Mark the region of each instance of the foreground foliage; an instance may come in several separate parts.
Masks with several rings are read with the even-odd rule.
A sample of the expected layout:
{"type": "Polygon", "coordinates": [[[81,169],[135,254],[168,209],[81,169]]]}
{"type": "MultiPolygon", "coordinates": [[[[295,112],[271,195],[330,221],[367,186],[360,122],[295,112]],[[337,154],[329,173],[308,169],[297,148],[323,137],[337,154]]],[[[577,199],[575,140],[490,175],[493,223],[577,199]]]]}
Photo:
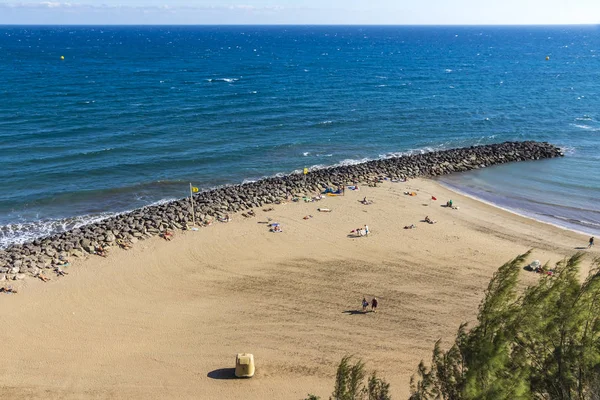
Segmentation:
{"type": "MultiPolygon", "coordinates": [[[[389,384],[376,376],[376,372],[373,372],[365,384],[366,371],[365,373],[364,363],[360,360],[353,364],[351,356],[345,356],[341,361],[338,367],[336,375],[335,387],[330,400],[391,400],[389,393],[389,384]]],[[[310,395],[304,400],[320,400],[320,398],[314,395],[310,395]]]]}
{"type": "Polygon", "coordinates": [[[555,399],[600,400],[600,276],[598,259],[584,282],[580,283],[578,265],[582,257],[581,252],[557,264],[552,276],[544,275],[536,286],[530,287],[521,295],[517,294],[518,276],[529,252],[505,264],[494,274],[479,309],[476,326],[468,331],[463,323],[459,329],[453,346],[447,351],[442,351],[439,340],[435,345],[430,369],[420,362],[416,378],[411,379],[411,400],[512,399],[555,399]]]}

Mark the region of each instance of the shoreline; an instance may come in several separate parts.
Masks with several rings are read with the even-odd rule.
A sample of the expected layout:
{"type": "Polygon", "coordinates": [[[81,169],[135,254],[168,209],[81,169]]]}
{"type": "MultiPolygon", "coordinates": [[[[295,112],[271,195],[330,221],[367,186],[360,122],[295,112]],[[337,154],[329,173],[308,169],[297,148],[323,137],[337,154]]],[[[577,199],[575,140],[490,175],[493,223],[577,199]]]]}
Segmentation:
{"type": "MultiPolygon", "coordinates": [[[[336,365],[344,354],[355,354],[389,381],[393,398],[408,398],[408,384],[421,359],[429,360],[435,341],[441,337],[448,346],[461,322],[472,321],[489,279],[501,264],[533,247],[532,258],[553,263],[572,253],[587,237],[524,218],[451,191],[434,180],[418,178],[404,183],[387,182],[314,202],[278,204],[256,210],[256,217],[243,218],[238,212],[230,223],[217,223],[197,231],[176,231],[171,242],[155,236],[140,242],[130,251],[114,249],[108,258],[88,256],[67,268],[68,277],[52,277],[52,281],[26,280],[17,282],[19,294],[3,296],[0,305],[0,333],[6,339],[3,353],[6,369],[0,376],[0,391],[5,399],[21,398],[25,392],[32,398],[114,398],[141,399],[154,397],[223,399],[244,396],[250,400],[267,398],[298,399],[310,392],[323,397],[332,392],[336,365]],[[258,372],[250,381],[213,379],[210,373],[231,367],[234,354],[241,351],[254,353],[258,372]],[[378,313],[356,314],[363,296],[379,298],[378,313]],[[366,237],[349,237],[351,230],[368,223],[371,233],[366,237]],[[267,217],[282,224],[282,234],[268,231],[267,217]],[[440,207],[451,197],[459,210],[440,207]],[[432,225],[421,222],[425,214],[438,222],[432,225]],[[369,206],[359,203],[364,196],[374,201],[369,206]],[[318,213],[317,208],[331,208],[331,213],[318,213]],[[402,229],[412,222],[417,229],[402,229]],[[414,190],[416,197],[403,194],[414,190]]],[[[522,270],[521,279],[524,285],[537,281],[539,275],[522,270]]],[[[582,271],[597,252],[594,248],[586,258],[582,271]]]]}
{"type": "Polygon", "coordinates": [[[578,234],[586,236],[593,235],[587,232],[580,231],[578,230],[540,219],[525,213],[521,213],[515,210],[500,205],[465,192],[461,190],[438,180],[436,181],[439,185],[461,196],[466,197],[499,209],[508,213],[540,223],[544,224],[578,234]]]}

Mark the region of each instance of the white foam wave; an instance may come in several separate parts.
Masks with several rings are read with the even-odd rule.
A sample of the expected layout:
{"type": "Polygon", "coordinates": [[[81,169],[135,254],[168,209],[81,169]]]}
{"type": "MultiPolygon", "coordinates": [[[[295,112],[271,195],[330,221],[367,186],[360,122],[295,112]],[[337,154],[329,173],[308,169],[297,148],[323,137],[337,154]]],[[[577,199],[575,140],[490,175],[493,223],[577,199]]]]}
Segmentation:
{"type": "Polygon", "coordinates": [[[105,149],[95,150],[79,153],[81,154],[86,155],[99,153],[109,151],[114,150],[114,148],[103,148],[105,149]]]}
{"type": "Polygon", "coordinates": [[[325,121],[324,121],[317,123],[320,125],[328,125],[333,123],[333,121],[329,120],[325,121]]]}
{"type": "Polygon", "coordinates": [[[304,152],[302,153],[304,157],[305,155],[305,157],[309,155],[311,153],[309,152],[304,152]]]}
{"type": "Polygon", "coordinates": [[[445,69],[446,74],[447,73],[450,73],[454,71],[451,69],[445,69]]]}
{"type": "Polygon", "coordinates": [[[593,132],[600,131],[600,127],[593,127],[589,125],[581,124],[571,124],[575,127],[593,132]]]}
{"type": "Polygon", "coordinates": [[[584,117],[578,117],[574,119],[577,121],[594,121],[593,118],[587,115],[582,116],[584,117]]]}
{"type": "Polygon", "coordinates": [[[239,80],[238,78],[209,78],[205,80],[209,82],[224,82],[231,83],[235,82],[239,80]]]}
{"type": "Polygon", "coordinates": [[[442,150],[445,146],[440,144],[437,149],[428,146],[414,149],[410,149],[406,151],[398,152],[392,152],[379,155],[379,159],[385,159],[394,158],[413,155],[424,154],[438,150],[442,150]]]}
{"type": "MultiPolygon", "coordinates": [[[[94,215],[87,215],[58,219],[50,219],[38,221],[30,221],[5,225],[0,227],[0,249],[16,244],[21,244],[33,241],[33,240],[46,237],[95,223],[126,213],[133,211],[133,209],[120,212],[106,212],[94,215]]],[[[166,198],[147,204],[146,207],[159,205],[177,200],[174,198],[166,198]]]]}
{"type": "Polygon", "coordinates": [[[108,218],[118,215],[117,213],[105,213],[92,216],[87,215],[63,219],[54,219],[31,222],[25,222],[0,226],[0,248],[4,248],[14,244],[22,244],[40,238],[63,232],[93,223],[99,222],[108,218]]]}
{"type": "Polygon", "coordinates": [[[335,164],[334,163],[334,167],[341,166],[348,166],[360,164],[361,164],[372,160],[368,158],[363,158],[361,159],[345,159],[335,164]]]}
{"type": "Polygon", "coordinates": [[[576,153],[576,148],[572,146],[561,146],[560,149],[564,154],[568,155],[572,155],[576,153]]]}

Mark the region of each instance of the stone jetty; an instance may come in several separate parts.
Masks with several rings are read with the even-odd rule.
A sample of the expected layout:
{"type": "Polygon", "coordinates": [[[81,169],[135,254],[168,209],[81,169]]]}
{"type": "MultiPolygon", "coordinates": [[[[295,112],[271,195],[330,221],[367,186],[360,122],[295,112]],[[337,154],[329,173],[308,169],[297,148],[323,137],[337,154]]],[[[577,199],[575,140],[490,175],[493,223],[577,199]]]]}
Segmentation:
{"type": "MultiPolygon", "coordinates": [[[[365,184],[385,177],[395,179],[422,177],[431,177],[460,172],[511,162],[545,159],[564,156],[559,148],[546,142],[524,141],[469,147],[370,161],[354,165],[330,167],[312,171],[308,175],[298,174],[269,178],[250,183],[223,187],[195,194],[193,198],[196,223],[200,225],[232,213],[243,212],[269,204],[276,204],[289,198],[322,191],[326,188],[350,184],[365,184]]],[[[46,269],[57,270],[72,257],[81,258],[100,253],[108,247],[120,245],[127,246],[170,230],[190,229],[193,219],[191,201],[187,198],[168,203],[146,207],[78,228],[23,244],[13,245],[0,251],[0,280],[23,280],[27,275],[38,276],[46,269]]]]}

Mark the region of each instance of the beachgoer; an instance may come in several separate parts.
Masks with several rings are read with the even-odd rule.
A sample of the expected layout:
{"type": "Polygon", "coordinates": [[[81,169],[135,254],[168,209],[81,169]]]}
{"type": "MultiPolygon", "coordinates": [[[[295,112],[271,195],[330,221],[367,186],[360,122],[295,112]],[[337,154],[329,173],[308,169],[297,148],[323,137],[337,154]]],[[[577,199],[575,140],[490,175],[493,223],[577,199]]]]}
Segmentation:
{"type": "Polygon", "coordinates": [[[0,293],[10,293],[15,294],[19,292],[11,286],[7,286],[9,287],[1,287],[0,289],[0,293]]]}
{"type": "Polygon", "coordinates": [[[133,247],[128,243],[121,239],[117,239],[116,243],[123,249],[127,250],[133,247]]]}
{"type": "Polygon", "coordinates": [[[373,298],[371,304],[371,308],[372,312],[376,312],[377,306],[378,306],[378,302],[376,298],[373,298]]]}
{"type": "Polygon", "coordinates": [[[366,235],[370,234],[369,233],[369,229],[367,225],[364,225],[365,236],[366,235]]]}
{"type": "Polygon", "coordinates": [[[589,240],[588,248],[591,248],[594,244],[594,237],[591,237],[589,240]]]}
{"type": "Polygon", "coordinates": [[[362,304],[363,312],[366,312],[367,308],[369,304],[365,297],[364,297],[362,301],[362,304]]]}
{"type": "Polygon", "coordinates": [[[103,257],[107,257],[107,251],[101,246],[99,245],[95,247],[95,254],[100,256],[103,257]]]}
{"type": "Polygon", "coordinates": [[[37,276],[38,278],[44,282],[47,282],[51,279],[49,278],[42,273],[39,273],[37,276]]]}

